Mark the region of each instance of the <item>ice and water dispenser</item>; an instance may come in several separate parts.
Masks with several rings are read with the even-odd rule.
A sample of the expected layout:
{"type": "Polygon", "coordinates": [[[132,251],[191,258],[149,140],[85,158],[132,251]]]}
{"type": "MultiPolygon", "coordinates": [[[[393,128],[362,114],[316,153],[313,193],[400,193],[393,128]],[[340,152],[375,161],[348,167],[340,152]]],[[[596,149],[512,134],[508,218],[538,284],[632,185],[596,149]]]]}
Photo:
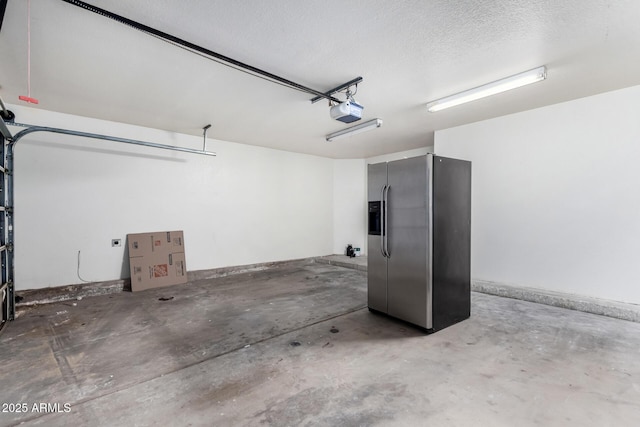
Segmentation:
{"type": "Polygon", "coordinates": [[[368,202],[368,235],[380,235],[381,233],[382,214],[381,203],[380,201],[375,201],[371,202],[368,202]]]}

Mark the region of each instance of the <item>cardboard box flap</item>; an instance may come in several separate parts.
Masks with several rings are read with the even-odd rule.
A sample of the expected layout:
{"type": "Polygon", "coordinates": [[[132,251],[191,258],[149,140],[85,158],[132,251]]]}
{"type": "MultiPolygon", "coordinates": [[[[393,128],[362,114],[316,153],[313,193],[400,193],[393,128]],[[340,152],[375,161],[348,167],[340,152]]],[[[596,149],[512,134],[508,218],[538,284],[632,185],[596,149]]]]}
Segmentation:
{"type": "Polygon", "coordinates": [[[169,231],[165,232],[160,232],[129,234],[127,235],[129,254],[130,257],[144,256],[156,253],[165,254],[170,251],[175,252],[184,252],[184,240],[182,231],[169,231]]]}

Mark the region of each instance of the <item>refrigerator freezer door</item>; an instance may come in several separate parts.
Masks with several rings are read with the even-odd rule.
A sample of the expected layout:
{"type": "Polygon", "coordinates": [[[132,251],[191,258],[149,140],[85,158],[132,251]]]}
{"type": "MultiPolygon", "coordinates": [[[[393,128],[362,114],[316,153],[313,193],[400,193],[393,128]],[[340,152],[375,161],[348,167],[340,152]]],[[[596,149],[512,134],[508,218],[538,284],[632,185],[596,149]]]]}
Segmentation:
{"type": "Polygon", "coordinates": [[[390,255],[388,262],[388,314],[425,328],[431,323],[428,319],[431,314],[431,308],[427,303],[427,298],[429,281],[428,260],[429,252],[427,244],[428,238],[428,179],[427,156],[422,156],[387,163],[388,175],[388,251],[390,255]]]}
{"type": "MultiPolygon", "coordinates": [[[[381,234],[368,234],[368,307],[387,314],[387,259],[383,254],[383,249],[382,245],[384,236],[381,234]]],[[[380,209],[384,212],[384,207],[381,200],[383,191],[387,183],[387,163],[381,163],[368,166],[368,202],[380,202],[380,209]]],[[[381,215],[381,223],[383,219],[381,215]]]]}

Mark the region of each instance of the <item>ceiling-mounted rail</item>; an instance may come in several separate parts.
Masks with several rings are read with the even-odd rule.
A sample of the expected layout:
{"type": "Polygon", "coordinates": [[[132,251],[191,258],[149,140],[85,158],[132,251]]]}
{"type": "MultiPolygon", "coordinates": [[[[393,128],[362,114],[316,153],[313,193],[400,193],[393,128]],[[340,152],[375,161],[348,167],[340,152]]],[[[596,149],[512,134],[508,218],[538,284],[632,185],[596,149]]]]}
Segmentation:
{"type": "Polygon", "coordinates": [[[205,55],[211,59],[218,61],[237,69],[244,70],[272,81],[294,89],[316,95],[334,102],[342,102],[330,95],[284,78],[250,65],[231,58],[185,40],[159,30],[138,22],[79,0],[61,0],[67,3],[108,18],[129,26],[133,28],[151,35],[164,41],[196,52],[205,55]]]}
{"type": "MultiPolygon", "coordinates": [[[[216,156],[216,153],[203,150],[193,149],[149,142],[98,134],[84,132],[58,128],[35,126],[30,126],[11,137],[10,132],[8,139],[15,146],[20,139],[29,134],[36,132],[45,132],[69,135],[110,141],[115,142],[124,143],[143,146],[174,151],[186,152],[188,153],[212,156],[216,156]]],[[[0,125],[0,131],[4,125],[5,130],[6,128],[4,122],[0,121],[3,125],[0,125]]],[[[17,126],[25,126],[16,123],[17,126]]]]}

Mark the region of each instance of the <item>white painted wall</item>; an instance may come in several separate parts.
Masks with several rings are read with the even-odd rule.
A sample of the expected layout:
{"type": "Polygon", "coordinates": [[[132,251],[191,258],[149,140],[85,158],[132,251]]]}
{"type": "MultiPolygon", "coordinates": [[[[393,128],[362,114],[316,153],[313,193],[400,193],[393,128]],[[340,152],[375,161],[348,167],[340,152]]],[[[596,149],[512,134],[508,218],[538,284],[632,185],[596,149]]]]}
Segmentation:
{"type": "Polygon", "coordinates": [[[472,238],[472,279],[526,286],[638,304],[640,300],[640,160],[640,86],[621,90],[437,132],[435,136],[435,152],[440,155],[467,159],[473,161],[472,238]]]}
{"type": "Polygon", "coordinates": [[[347,245],[351,244],[355,247],[360,247],[363,254],[365,250],[366,232],[366,165],[364,159],[349,159],[347,160],[334,160],[333,219],[333,253],[338,254],[344,254],[347,245]]]}
{"type": "MultiPolygon", "coordinates": [[[[208,140],[208,149],[219,153],[217,158],[75,137],[40,133],[25,137],[16,147],[15,170],[15,189],[16,285],[18,290],[79,283],[77,271],[77,254],[81,251],[80,275],[89,282],[129,277],[125,249],[111,247],[111,238],[125,239],[127,233],[180,229],[184,229],[188,270],[196,270],[332,254],[333,245],[333,220],[334,162],[330,159],[214,140],[208,140]]],[[[202,138],[11,105],[19,122],[59,127],[201,149],[202,138]]],[[[11,127],[13,133],[21,129],[11,127]]]]}

